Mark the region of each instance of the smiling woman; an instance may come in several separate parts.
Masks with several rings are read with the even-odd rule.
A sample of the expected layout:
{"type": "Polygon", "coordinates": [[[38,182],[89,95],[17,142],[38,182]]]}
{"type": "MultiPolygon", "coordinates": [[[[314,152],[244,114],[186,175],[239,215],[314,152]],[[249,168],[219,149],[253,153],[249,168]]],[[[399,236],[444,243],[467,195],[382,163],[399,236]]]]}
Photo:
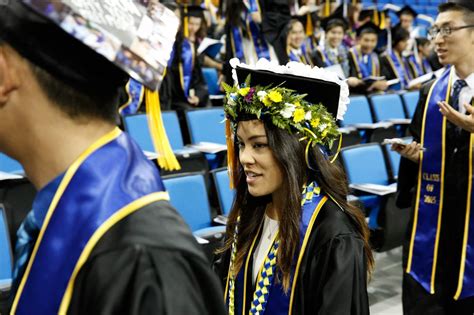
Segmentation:
{"type": "MultiPolygon", "coordinates": [[[[234,160],[230,155],[230,173],[236,188],[236,198],[228,220],[227,239],[220,259],[216,265],[226,288],[225,297],[229,314],[253,313],[270,314],[369,314],[366,286],[368,271],[372,268],[373,258],[367,241],[368,231],[362,212],[345,202],[348,191],[345,175],[338,164],[330,161],[330,146],[339,135],[334,120],[340,98],[333,99],[334,104],[322,104],[314,97],[306,99],[305,93],[310,89],[321,91],[335,85],[344,91],[344,82],[335,83],[319,79],[311,79],[290,75],[282,75],[269,71],[265,72],[266,81],[255,71],[242,66],[236,68],[238,78],[250,71],[250,76],[242,85],[233,87],[225,86],[227,92],[225,109],[228,127],[234,126],[234,142],[229,141],[230,147],[237,153],[234,160]],[[286,88],[290,81],[300,87],[297,92],[286,88]],[[267,80],[274,83],[269,87],[267,80]]],[[[280,72],[291,72],[291,68],[283,67],[280,72]]],[[[308,67],[306,73],[312,73],[312,69],[308,67]]]]}

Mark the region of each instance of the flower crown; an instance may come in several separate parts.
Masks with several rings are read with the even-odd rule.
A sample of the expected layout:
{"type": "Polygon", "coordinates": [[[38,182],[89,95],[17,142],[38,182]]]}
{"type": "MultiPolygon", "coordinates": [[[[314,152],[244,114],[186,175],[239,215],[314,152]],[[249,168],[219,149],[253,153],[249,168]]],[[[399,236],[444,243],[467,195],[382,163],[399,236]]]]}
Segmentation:
{"type": "Polygon", "coordinates": [[[280,86],[272,87],[250,86],[250,74],[241,86],[230,86],[224,83],[222,84],[226,94],[224,102],[224,110],[227,118],[235,125],[239,119],[239,115],[245,114],[254,115],[259,119],[265,119],[269,121],[278,128],[286,130],[290,133],[298,133],[302,135],[302,139],[307,139],[311,141],[313,145],[318,144],[331,148],[333,143],[340,135],[334,118],[321,103],[317,104],[313,104],[304,100],[306,94],[298,94],[294,91],[280,86]]]}

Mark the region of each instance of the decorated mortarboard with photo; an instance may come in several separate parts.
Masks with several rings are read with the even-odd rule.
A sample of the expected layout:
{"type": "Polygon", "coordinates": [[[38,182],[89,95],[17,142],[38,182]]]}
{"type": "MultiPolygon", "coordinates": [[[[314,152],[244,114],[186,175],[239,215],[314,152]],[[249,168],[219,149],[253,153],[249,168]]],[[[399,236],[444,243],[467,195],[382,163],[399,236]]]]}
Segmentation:
{"type": "Polygon", "coordinates": [[[153,90],[159,87],[172,50],[179,24],[179,20],[172,11],[157,2],[150,2],[143,0],[115,0],[111,1],[101,0],[23,0],[24,3],[51,20],[68,33],[127,72],[130,76],[153,90]]]}

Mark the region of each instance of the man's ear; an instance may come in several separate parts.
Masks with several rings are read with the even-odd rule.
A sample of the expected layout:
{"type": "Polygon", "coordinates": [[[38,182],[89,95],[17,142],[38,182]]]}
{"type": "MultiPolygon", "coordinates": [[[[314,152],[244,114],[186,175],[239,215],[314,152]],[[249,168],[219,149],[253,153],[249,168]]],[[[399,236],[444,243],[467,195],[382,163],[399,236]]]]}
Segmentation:
{"type": "Polygon", "coordinates": [[[12,92],[18,88],[20,84],[20,77],[19,72],[20,60],[19,55],[15,53],[12,49],[5,45],[0,45],[0,105],[6,103],[10,96],[12,92]]]}

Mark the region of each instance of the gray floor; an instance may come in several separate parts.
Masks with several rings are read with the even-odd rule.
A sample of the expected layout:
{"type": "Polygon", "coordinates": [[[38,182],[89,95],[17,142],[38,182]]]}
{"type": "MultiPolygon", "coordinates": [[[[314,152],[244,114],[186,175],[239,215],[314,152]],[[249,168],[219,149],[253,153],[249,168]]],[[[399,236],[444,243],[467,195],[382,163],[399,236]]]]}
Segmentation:
{"type": "Polygon", "coordinates": [[[374,273],[368,287],[370,307],[370,311],[372,315],[401,315],[402,313],[401,295],[402,275],[401,259],[402,253],[401,247],[390,251],[382,253],[375,253],[375,260],[376,264],[374,273]]]}

